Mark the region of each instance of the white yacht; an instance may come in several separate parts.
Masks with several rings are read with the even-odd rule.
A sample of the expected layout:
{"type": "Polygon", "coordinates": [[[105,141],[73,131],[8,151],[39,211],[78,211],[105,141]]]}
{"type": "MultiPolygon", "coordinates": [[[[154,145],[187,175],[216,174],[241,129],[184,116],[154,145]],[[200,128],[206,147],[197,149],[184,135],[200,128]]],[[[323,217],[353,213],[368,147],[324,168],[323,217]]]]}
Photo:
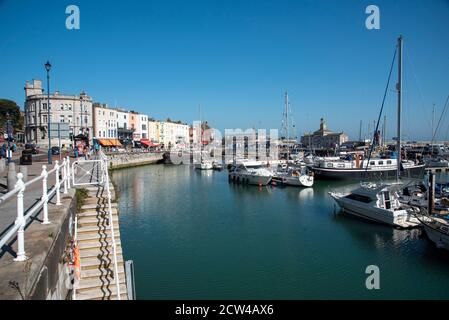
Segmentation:
{"type": "Polygon", "coordinates": [[[367,183],[352,191],[347,193],[335,192],[329,192],[330,196],[334,199],[344,212],[373,221],[390,225],[395,227],[404,228],[410,228],[420,226],[420,221],[416,218],[411,210],[405,207],[400,203],[397,191],[401,188],[401,184],[381,184],[367,183]]]}
{"type": "Polygon", "coordinates": [[[278,181],[286,185],[304,187],[312,187],[314,183],[314,176],[312,172],[305,166],[299,167],[289,167],[284,170],[277,171],[273,176],[273,181],[278,181]]]}
{"type": "Polygon", "coordinates": [[[229,171],[229,180],[238,183],[256,185],[262,186],[268,185],[271,181],[273,174],[266,166],[264,167],[260,161],[249,161],[241,160],[236,163],[229,171]]]}

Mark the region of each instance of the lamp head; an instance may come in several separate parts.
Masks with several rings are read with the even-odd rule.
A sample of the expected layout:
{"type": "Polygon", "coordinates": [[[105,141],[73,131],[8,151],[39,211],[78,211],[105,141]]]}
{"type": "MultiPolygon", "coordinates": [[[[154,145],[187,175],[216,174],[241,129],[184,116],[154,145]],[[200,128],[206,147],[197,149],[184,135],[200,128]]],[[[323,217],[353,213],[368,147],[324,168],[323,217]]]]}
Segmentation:
{"type": "Polygon", "coordinates": [[[51,65],[49,61],[47,61],[45,65],[45,68],[47,72],[49,72],[51,68],[51,65]]]}

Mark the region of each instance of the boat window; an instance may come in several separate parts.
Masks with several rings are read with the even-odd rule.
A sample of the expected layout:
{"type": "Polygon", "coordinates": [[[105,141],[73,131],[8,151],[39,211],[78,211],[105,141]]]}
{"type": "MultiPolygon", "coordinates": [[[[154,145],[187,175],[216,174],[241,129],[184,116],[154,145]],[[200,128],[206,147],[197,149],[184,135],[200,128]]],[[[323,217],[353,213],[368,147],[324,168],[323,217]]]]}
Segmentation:
{"type": "Polygon", "coordinates": [[[383,161],[379,161],[378,163],[379,165],[383,165],[383,161]]]}
{"type": "Polygon", "coordinates": [[[387,164],[392,164],[392,161],[391,160],[387,160],[387,164]]]}
{"type": "Polygon", "coordinates": [[[333,166],[333,164],[331,163],[327,163],[327,165],[326,166],[330,168],[334,167],[333,166]]]}
{"type": "Polygon", "coordinates": [[[375,161],[370,161],[370,165],[375,165],[375,161]]]}
{"type": "Polygon", "coordinates": [[[346,166],[343,164],[338,164],[338,168],[343,168],[346,166]]]}
{"type": "Polygon", "coordinates": [[[371,202],[371,199],[369,197],[361,195],[355,194],[349,194],[346,198],[357,201],[367,203],[371,202]]]}
{"type": "Polygon", "coordinates": [[[384,196],[385,209],[391,209],[390,193],[388,191],[384,191],[386,192],[383,192],[384,196]]]}

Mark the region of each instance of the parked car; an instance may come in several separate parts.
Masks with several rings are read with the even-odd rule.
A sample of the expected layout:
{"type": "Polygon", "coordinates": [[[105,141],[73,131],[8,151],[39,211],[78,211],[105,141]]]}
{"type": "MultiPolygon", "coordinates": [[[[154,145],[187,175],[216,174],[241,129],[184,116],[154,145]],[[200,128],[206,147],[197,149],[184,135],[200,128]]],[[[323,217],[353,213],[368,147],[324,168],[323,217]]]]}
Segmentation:
{"type": "Polygon", "coordinates": [[[60,153],[60,148],[57,146],[53,146],[51,149],[52,155],[59,155],[60,153]]]}
{"type": "Polygon", "coordinates": [[[30,150],[32,154],[38,154],[39,152],[38,146],[32,143],[28,143],[26,144],[25,145],[25,150],[30,150]]]}

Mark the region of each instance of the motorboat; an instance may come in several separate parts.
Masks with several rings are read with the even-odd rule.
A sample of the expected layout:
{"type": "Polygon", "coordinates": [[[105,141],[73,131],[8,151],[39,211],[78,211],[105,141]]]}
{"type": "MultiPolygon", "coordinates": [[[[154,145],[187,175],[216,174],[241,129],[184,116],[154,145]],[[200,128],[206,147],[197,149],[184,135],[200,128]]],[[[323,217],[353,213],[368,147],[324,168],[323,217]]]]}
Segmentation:
{"type": "Polygon", "coordinates": [[[338,192],[329,192],[329,194],[337,203],[344,212],[366,219],[376,222],[386,224],[400,228],[411,228],[419,226],[421,223],[415,216],[415,214],[411,208],[400,203],[398,192],[402,186],[400,183],[386,184],[364,183],[354,190],[346,193],[338,192]]]}
{"type": "Polygon", "coordinates": [[[288,167],[283,170],[276,171],[273,176],[273,181],[279,182],[285,185],[304,187],[312,187],[314,183],[314,177],[313,172],[308,169],[307,166],[296,167],[288,167]]]}
{"type": "Polygon", "coordinates": [[[267,185],[271,182],[273,174],[270,170],[259,161],[249,161],[241,160],[231,167],[228,177],[230,181],[237,183],[255,185],[263,186],[267,185]]]}
{"type": "Polygon", "coordinates": [[[223,170],[223,164],[216,161],[214,161],[212,165],[213,165],[213,169],[219,171],[223,170]]]}

